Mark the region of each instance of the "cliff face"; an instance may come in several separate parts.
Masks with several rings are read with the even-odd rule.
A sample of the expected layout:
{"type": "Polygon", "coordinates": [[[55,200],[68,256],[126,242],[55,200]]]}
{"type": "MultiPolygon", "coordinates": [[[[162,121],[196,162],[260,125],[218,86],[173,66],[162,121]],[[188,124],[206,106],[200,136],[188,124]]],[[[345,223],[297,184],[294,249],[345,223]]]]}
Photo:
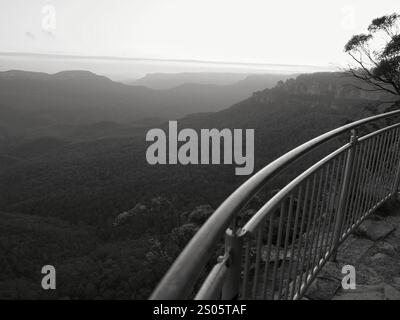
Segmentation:
{"type": "Polygon", "coordinates": [[[377,101],[390,99],[390,95],[380,92],[371,92],[359,89],[356,87],[367,88],[364,84],[357,81],[349,77],[342,73],[316,73],[312,74],[299,75],[296,79],[289,79],[284,82],[280,81],[275,88],[256,92],[253,94],[253,98],[258,102],[270,102],[274,101],[276,97],[284,95],[295,95],[322,96],[333,99],[357,99],[377,101]]]}

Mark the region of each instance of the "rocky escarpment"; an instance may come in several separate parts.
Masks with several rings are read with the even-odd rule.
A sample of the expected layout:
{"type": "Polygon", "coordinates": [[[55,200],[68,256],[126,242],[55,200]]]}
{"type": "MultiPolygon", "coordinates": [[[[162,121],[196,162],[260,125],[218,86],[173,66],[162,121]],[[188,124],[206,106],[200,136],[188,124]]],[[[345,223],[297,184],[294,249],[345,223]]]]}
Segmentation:
{"type": "Polygon", "coordinates": [[[289,79],[285,81],[279,81],[276,87],[260,91],[254,93],[252,98],[259,102],[271,102],[276,98],[283,95],[297,95],[322,96],[334,99],[357,99],[377,101],[386,101],[392,99],[391,95],[381,92],[373,92],[361,89],[359,88],[368,89],[365,85],[343,73],[316,73],[312,74],[304,74],[300,75],[295,79],[289,79]]]}

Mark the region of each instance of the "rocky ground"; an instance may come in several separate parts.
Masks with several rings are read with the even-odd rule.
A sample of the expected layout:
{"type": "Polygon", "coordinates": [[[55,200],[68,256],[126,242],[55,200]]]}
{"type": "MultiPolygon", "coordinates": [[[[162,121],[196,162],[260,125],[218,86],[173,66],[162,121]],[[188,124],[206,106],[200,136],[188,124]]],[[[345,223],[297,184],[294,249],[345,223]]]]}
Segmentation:
{"type": "Polygon", "coordinates": [[[339,251],[336,262],[328,262],[308,290],[306,294],[306,299],[319,300],[400,300],[400,201],[392,201],[379,209],[376,213],[363,222],[355,232],[342,245],[339,251]],[[342,272],[343,265],[351,265],[355,267],[356,275],[356,289],[343,289],[342,284],[342,279],[346,276],[342,272]]]}

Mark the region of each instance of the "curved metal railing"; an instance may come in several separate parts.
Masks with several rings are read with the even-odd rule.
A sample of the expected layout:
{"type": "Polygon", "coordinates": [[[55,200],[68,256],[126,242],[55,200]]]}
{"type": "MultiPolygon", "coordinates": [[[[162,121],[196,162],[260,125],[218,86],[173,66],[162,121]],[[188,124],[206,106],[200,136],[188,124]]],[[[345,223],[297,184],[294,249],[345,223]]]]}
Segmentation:
{"type": "Polygon", "coordinates": [[[362,126],[378,120],[390,118],[400,115],[400,110],[359,120],[330,131],[307,142],[280,157],[256,173],[227,198],[195,235],[176,260],[153,293],[150,299],[184,299],[190,297],[197,299],[300,299],[326,261],[335,257],[338,247],[361,222],[397,191],[400,177],[400,122],[359,137],[355,131],[362,126]],[[351,132],[350,142],[339,148],[316,163],[289,183],[259,209],[243,227],[238,225],[239,213],[265,184],[295,161],[314,150],[321,145],[347,132],[351,132]],[[204,268],[225,236],[224,253],[208,274],[203,275],[204,268]]]}

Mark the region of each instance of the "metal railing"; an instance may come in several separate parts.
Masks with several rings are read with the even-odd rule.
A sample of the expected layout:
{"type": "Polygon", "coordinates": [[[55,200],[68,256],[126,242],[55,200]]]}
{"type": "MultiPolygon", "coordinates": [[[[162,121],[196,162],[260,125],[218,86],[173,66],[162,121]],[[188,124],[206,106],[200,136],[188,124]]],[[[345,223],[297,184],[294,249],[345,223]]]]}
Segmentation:
{"type": "Polygon", "coordinates": [[[307,289],[319,271],[328,260],[336,258],[337,249],[350,233],[368,216],[397,192],[400,176],[400,123],[385,126],[361,137],[357,137],[358,130],[369,123],[393,118],[400,115],[400,110],[363,119],[333,130],[309,141],[285,154],[259,171],[237,189],[213,214],[190,241],[152,294],[151,299],[183,299],[188,298],[205,299],[299,299],[303,297],[307,289]],[[241,210],[265,184],[295,161],[323,144],[349,132],[351,133],[350,141],[323,158],[292,180],[269,200],[241,226],[239,220],[241,210]],[[224,251],[212,268],[204,269],[213,253],[221,246],[221,238],[225,238],[224,251]]]}

